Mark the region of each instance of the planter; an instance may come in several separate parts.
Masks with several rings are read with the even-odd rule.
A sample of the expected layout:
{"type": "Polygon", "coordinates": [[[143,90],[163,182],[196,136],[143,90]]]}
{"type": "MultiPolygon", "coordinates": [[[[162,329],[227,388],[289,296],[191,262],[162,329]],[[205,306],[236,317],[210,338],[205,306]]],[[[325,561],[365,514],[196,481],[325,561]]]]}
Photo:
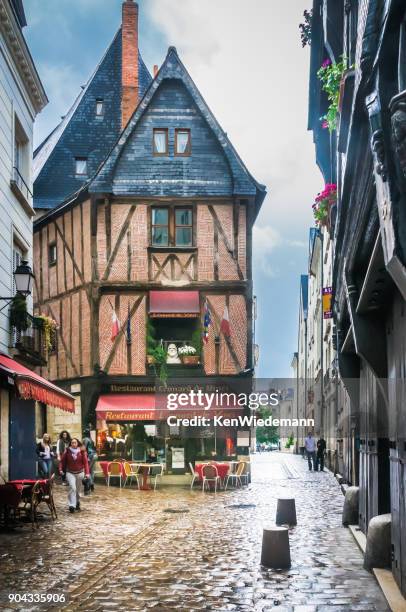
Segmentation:
{"type": "Polygon", "coordinates": [[[185,365],[198,365],[200,360],[200,357],[197,355],[185,355],[181,357],[182,363],[185,365]]]}

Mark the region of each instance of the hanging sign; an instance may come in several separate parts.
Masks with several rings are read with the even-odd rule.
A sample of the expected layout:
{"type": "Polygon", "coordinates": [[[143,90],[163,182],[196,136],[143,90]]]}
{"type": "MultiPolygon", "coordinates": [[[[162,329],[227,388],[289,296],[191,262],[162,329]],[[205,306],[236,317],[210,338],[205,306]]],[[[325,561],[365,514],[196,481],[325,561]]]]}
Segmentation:
{"type": "Polygon", "coordinates": [[[324,319],[328,319],[332,318],[333,315],[332,310],[332,287],[326,287],[322,289],[322,299],[323,313],[323,317],[324,319]]]}

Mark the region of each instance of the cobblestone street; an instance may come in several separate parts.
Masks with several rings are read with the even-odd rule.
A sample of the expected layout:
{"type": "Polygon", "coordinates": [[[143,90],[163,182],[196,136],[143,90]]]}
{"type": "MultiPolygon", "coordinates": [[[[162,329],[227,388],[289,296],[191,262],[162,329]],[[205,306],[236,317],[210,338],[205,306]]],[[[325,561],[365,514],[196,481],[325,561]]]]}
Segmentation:
{"type": "Polygon", "coordinates": [[[150,492],[126,490],[100,485],[92,496],[83,499],[81,514],[69,515],[65,503],[65,488],[57,486],[58,521],[52,524],[46,520],[34,534],[28,524],[21,530],[0,535],[1,610],[46,610],[46,605],[8,604],[8,593],[66,593],[68,603],[56,605],[57,609],[98,611],[111,610],[212,610],[321,612],[325,610],[388,610],[385,601],[373,577],[362,568],[362,556],[349,531],[341,526],[342,494],[336,481],[330,473],[308,473],[306,462],[299,457],[274,453],[264,453],[253,458],[253,483],[247,488],[212,494],[173,487],[150,492]],[[274,521],[278,495],[296,497],[298,526],[290,531],[292,566],[289,571],[262,570],[259,563],[263,525],[274,521]],[[171,512],[184,509],[184,513],[171,512]]]}

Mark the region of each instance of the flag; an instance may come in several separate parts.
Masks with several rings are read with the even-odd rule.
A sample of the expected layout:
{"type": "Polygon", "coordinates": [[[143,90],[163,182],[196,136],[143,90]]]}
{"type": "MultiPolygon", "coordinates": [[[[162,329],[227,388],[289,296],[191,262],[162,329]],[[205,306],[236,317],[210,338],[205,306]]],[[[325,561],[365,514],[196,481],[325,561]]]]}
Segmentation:
{"type": "Polygon", "coordinates": [[[225,306],[223,314],[223,317],[221,321],[220,329],[224,336],[230,336],[231,334],[229,319],[229,315],[228,308],[229,307],[225,306]]]}
{"type": "Polygon", "coordinates": [[[209,335],[209,328],[211,324],[211,315],[208,304],[207,300],[205,301],[204,312],[204,320],[203,339],[206,344],[207,344],[209,335]]]}
{"type": "Polygon", "coordinates": [[[120,327],[119,321],[116,314],[115,310],[113,308],[112,317],[112,322],[111,337],[111,341],[113,342],[119,333],[120,327]]]}
{"type": "Polygon", "coordinates": [[[131,344],[132,340],[131,335],[131,324],[130,307],[128,303],[128,308],[127,327],[126,333],[127,339],[127,344],[131,344]]]}

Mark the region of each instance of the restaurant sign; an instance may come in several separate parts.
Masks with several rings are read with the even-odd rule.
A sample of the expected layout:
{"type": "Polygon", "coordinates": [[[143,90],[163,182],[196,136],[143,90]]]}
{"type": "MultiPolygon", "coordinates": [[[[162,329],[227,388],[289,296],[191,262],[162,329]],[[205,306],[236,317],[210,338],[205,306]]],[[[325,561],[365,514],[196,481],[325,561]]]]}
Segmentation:
{"type": "Polygon", "coordinates": [[[326,287],[322,289],[322,297],[323,317],[324,319],[328,319],[332,318],[333,314],[332,309],[332,287],[326,287]]]}

